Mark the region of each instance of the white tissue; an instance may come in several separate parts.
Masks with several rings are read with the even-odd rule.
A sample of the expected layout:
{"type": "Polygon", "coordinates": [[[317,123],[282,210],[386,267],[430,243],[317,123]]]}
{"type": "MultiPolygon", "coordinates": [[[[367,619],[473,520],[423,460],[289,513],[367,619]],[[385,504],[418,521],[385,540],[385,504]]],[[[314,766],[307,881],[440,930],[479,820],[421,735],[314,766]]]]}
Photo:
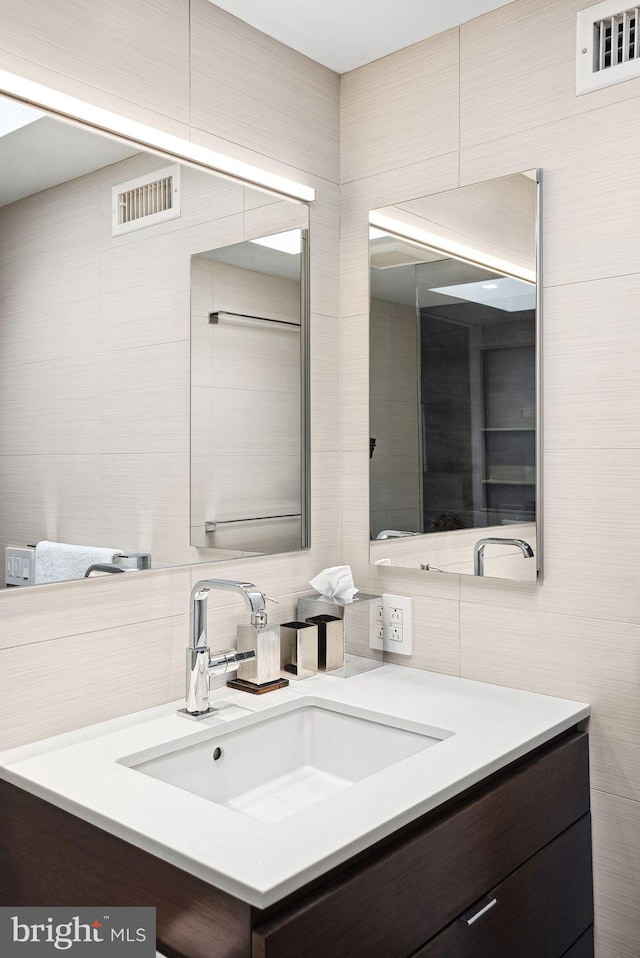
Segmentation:
{"type": "Polygon", "coordinates": [[[354,586],[351,568],[347,565],[326,568],[310,581],[310,585],[323,596],[332,599],[336,599],[346,602],[351,602],[358,591],[354,586]]]}

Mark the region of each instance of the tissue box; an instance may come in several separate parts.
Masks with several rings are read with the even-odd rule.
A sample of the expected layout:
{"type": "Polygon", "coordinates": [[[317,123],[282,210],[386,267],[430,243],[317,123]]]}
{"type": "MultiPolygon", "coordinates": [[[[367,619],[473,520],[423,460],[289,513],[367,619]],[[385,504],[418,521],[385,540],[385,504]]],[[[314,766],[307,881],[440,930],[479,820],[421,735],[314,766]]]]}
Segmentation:
{"type": "Polygon", "coordinates": [[[344,665],[334,668],[329,667],[336,662],[334,645],[328,645],[328,665],[326,669],[330,674],[346,677],[379,667],[383,664],[383,651],[371,647],[377,632],[377,606],[382,603],[382,596],[358,592],[351,602],[337,599],[332,599],[316,594],[301,597],[298,601],[298,619],[314,622],[320,617],[334,617],[342,620],[344,648],[343,653],[344,665]]]}

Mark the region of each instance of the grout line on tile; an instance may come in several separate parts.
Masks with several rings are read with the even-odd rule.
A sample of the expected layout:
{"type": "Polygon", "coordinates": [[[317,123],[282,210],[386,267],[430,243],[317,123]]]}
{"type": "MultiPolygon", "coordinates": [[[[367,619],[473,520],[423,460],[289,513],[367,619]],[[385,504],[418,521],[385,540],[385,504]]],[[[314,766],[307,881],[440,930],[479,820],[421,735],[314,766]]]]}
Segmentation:
{"type": "MultiPolygon", "coordinates": [[[[343,188],[353,185],[365,184],[369,181],[384,176],[395,175],[401,172],[424,166],[441,158],[455,156],[460,154],[460,150],[450,151],[432,156],[425,157],[418,161],[402,166],[394,167],[345,181],[341,184],[343,188]]],[[[439,193],[445,191],[435,191],[439,193]]],[[[409,196],[404,199],[410,199],[409,196]]]]}
{"type": "Polygon", "coordinates": [[[71,639],[87,635],[93,635],[104,632],[105,633],[119,631],[127,628],[154,622],[164,621],[168,619],[180,619],[185,618],[188,614],[188,609],[186,613],[175,613],[171,615],[161,616],[141,619],[137,619],[116,625],[92,629],[86,629],[76,632],[65,633],[61,635],[53,636],[49,638],[35,641],[0,647],[0,656],[5,652],[17,649],[23,649],[42,645],[46,645],[51,642],[63,641],[67,639],[71,639]]]}
{"type": "Polygon", "coordinates": [[[636,805],[640,805],[640,800],[636,799],[633,799],[615,792],[612,792],[606,789],[598,788],[592,785],[591,784],[590,789],[593,792],[597,792],[600,794],[608,795],[616,798],[622,801],[630,803],[636,805]]]}
{"type": "Polygon", "coordinates": [[[543,284],[543,289],[555,289],[575,286],[579,286],[592,283],[605,282],[617,279],[621,279],[636,276],[640,278],[640,272],[635,271],[621,274],[615,274],[574,281],[574,282],[550,284],[543,284]]]}
{"type": "MultiPolygon", "coordinates": [[[[514,138],[538,131],[547,127],[553,127],[570,123],[590,114],[614,108],[640,99],[640,92],[630,97],[623,97],[610,103],[594,106],[589,109],[575,113],[570,113],[556,118],[550,122],[538,123],[531,127],[527,127],[508,134],[509,138],[514,138]]],[[[483,148],[492,144],[496,144],[505,139],[504,134],[492,139],[476,141],[463,146],[461,141],[460,146],[461,152],[483,148]]]]}
{"type": "MultiPolygon", "coordinates": [[[[489,602],[476,600],[468,598],[461,599],[461,604],[466,603],[470,605],[487,607],[485,608],[498,607],[509,612],[518,613],[561,616],[571,619],[575,619],[588,622],[596,621],[607,623],[611,625],[621,624],[634,629],[637,629],[640,635],[640,622],[635,622],[624,619],[613,619],[593,614],[585,615],[578,615],[574,613],[559,611],[552,609],[532,609],[524,605],[513,605],[505,606],[500,602],[500,598],[496,596],[494,601],[489,602]]],[[[503,580],[507,582],[510,580],[503,580]]]]}

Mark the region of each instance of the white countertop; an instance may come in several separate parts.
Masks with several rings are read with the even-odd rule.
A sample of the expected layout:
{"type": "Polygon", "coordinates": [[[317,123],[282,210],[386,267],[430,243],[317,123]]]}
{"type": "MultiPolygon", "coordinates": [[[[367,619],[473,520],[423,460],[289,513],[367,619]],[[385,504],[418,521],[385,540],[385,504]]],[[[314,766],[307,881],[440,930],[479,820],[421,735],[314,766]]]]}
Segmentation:
{"type": "Polygon", "coordinates": [[[224,688],[213,694],[211,702],[232,704],[217,717],[194,723],[175,715],[182,702],[168,704],[0,753],[0,777],[262,909],[276,901],[584,719],[591,711],[585,704],[398,666],[387,666],[347,679],[320,675],[260,697],[224,688]],[[313,705],[330,702],[366,709],[375,714],[454,733],[432,747],[348,787],[334,800],[321,801],[278,822],[262,822],[135,771],[117,761],[138,752],[199,740],[205,730],[226,729],[241,717],[303,698],[313,705]]]}

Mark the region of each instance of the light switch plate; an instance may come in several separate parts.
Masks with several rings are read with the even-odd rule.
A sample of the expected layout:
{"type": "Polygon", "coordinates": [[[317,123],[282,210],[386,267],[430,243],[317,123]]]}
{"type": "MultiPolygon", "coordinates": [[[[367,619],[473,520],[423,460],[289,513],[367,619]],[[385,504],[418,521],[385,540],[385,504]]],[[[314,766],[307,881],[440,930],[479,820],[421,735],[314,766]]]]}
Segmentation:
{"type": "Polygon", "coordinates": [[[35,550],[32,548],[12,547],[6,547],[5,552],[5,584],[11,586],[17,586],[21,587],[35,584],[35,577],[34,573],[35,565],[35,550]]]}

